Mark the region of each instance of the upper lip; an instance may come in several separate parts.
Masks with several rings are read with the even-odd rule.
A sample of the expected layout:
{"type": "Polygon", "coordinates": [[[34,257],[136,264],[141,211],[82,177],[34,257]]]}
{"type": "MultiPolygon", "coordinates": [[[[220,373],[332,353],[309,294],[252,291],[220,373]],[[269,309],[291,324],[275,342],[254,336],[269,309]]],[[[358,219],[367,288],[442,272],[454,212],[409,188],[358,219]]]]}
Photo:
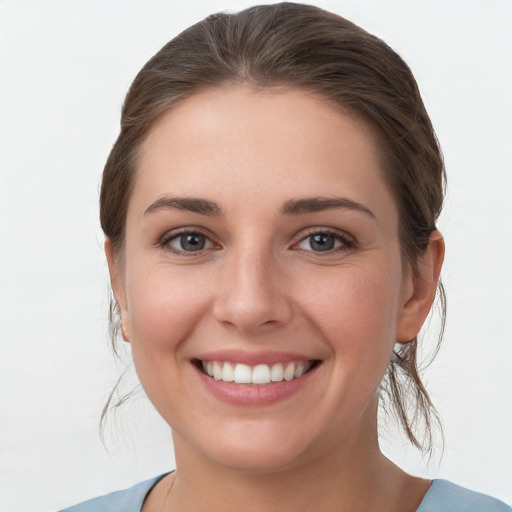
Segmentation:
{"type": "Polygon", "coordinates": [[[302,354],[284,352],[266,351],[254,352],[243,350],[223,349],[225,350],[219,350],[207,352],[197,355],[194,359],[205,361],[219,361],[245,364],[249,366],[254,366],[260,364],[270,364],[294,362],[307,361],[312,361],[318,359],[302,354]]]}

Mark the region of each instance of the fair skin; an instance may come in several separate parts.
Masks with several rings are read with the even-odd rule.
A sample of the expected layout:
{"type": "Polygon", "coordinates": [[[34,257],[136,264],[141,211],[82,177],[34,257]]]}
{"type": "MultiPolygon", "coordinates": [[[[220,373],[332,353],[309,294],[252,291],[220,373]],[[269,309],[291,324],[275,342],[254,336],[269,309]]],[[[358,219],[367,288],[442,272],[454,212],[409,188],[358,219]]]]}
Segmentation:
{"type": "Polygon", "coordinates": [[[322,100],[301,90],[255,90],[239,86],[208,90],[191,96],[161,118],[153,127],[142,146],[126,221],[124,251],[115,258],[108,240],[105,246],[115,294],[120,308],[125,339],[131,343],[135,367],[147,395],[173,431],[177,471],[160,481],[144,504],[143,511],[170,510],[180,512],[205,509],[228,511],[415,511],[430,483],[405,474],[381,454],[376,436],[377,389],[389,363],[395,341],[407,342],[416,336],[430,308],[444,255],[443,238],[435,231],[416,271],[404,270],[400,255],[397,207],[385,183],[371,132],[357,118],[339,113],[322,100]],[[258,383],[227,382],[230,367],[242,382],[248,374],[258,383]],[[289,365],[297,374],[284,378],[283,372],[289,365]],[[275,381],[268,382],[275,365],[275,381]]]}

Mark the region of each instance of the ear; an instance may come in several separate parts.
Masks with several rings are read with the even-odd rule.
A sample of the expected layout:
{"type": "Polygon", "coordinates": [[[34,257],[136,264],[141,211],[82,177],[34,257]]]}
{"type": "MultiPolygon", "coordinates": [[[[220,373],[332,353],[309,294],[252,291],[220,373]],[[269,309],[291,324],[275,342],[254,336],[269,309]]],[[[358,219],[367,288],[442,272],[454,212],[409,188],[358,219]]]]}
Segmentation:
{"type": "Polygon", "coordinates": [[[105,240],[104,248],[107,261],[111,284],[112,289],[116,303],[118,307],[120,315],[122,335],[124,340],[128,342],[130,341],[130,334],[129,320],[127,306],[126,288],[125,284],[124,271],[118,257],[115,256],[111,240],[107,237],[105,240]]]}
{"type": "Polygon", "coordinates": [[[445,251],[444,239],[438,230],[431,233],[426,250],[419,258],[416,270],[411,270],[404,284],[404,294],[402,306],[398,319],[397,325],[396,340],[402,343],[410,342],[417,336],[431,308],[436,292],[445,251]]]}

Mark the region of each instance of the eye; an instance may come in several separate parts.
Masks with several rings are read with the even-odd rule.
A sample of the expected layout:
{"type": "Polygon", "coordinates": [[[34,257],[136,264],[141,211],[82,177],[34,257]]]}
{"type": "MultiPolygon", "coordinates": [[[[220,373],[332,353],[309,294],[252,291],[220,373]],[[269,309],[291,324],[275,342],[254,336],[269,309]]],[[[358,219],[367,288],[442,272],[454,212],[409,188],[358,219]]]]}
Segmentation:
{"type": "Polygon", "coordinates": [[[337,233],[333,233],[329,231],[318,231],[310,234],[299,242],[295,247],[301,250],[319,252],[327,252],[347,249],[352,247],[353,243],[347,237],[337,233]]]}
{"type": "Polygon", "coordinates": [[[199,252],[206,249],[210,249],[214,247],[213,242],[204,234],[197,232],[179,232],[181,233],[174,234],[162,241],[162,245],[177,254],[199,252]]]}

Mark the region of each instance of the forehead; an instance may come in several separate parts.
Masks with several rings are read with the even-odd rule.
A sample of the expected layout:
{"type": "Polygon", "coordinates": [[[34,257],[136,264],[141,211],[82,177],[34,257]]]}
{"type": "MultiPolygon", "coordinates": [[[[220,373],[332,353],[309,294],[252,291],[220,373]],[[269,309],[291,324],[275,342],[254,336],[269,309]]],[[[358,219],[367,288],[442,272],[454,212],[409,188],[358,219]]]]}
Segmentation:
{"type": "Polygon", "coordinates": [[[156,122],[142,145],[139,155],[133,198],[143,208],[158,196],[167,194],[212,197],[218,202],[232,202],[233,198],[244,198],[246,205],[256,197],[283,202],[288,196],[347,195],[359,202],[371,202],[377,199],[371,197],[375,191],[386,189],[373,137],[366,124],[355,116],[344,114],[316,95],[302,90],[278,89],[254,89],[239,86],[212,89],[196,94],[180,103],[156,122]]]}

